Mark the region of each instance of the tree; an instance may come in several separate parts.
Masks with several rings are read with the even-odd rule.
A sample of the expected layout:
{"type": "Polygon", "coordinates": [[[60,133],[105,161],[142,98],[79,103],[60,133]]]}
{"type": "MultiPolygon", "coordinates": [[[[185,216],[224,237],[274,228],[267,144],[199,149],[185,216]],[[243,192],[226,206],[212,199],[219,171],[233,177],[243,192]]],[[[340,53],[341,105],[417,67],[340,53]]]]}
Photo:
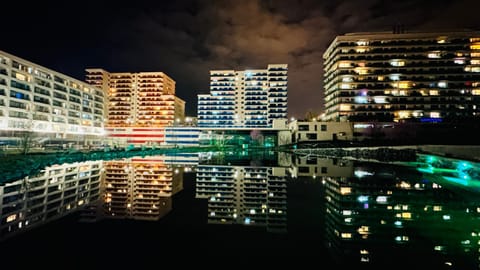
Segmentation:
{"type": "Polygon", "coordinates": [[[33,145],[34,134],[33,127],[33,121],[31,118],[24,126],[25,130],[21,131],[20,130],[19,139],[19,147],[21,154],[26,155],[28,154],[33,145]]]}
{"type": "Polygon", "coordinates": [[[28,154],[33,144],[34,132],[30,130],[26,130],[28,131],[21,131],[19,144],[20,152],[24,155],[28,154]]]}

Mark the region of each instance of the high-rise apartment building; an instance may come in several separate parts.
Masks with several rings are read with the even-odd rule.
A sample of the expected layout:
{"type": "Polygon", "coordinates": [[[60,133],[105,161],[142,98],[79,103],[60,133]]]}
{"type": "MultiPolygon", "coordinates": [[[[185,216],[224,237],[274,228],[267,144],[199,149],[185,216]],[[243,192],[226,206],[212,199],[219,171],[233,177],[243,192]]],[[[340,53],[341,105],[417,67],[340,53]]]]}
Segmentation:
{"type": "Polygon", "coordinates": [[[288,68],[287,64],[271,64],[265,69],[256,69],[240,71],[230,70],[214,70],[210,71],[210,94],[204,94],[198,95],[198,127],[218,127],[222,128],[229,127],[256,127],[265,128],[272,127],[275,119],[287,119],[287,78],[288,68]]]}
{"type": "Polygon", "coordinates": [[[104,136],[104,94],[102,90],[83,82],[7,53],[0,50],[0,101],[0,137],[9,137],[18,138],[22,132],[34,132],[45,141],[47,138],[66,141],[82,139],[83,142],[99,142],[99,136],[104,136]]]}
{"type": "Polygon", "coordinates": [[[324,54],[325,120],[344,120],[361,121],[366,120],[389,121],[412,121],[433,122],[471,119],[480,117],[480,32],[462,32],[406,33],[377,32],[373,33],[352,33],[336,37],[324,54]]]}
{"type": "Polygon", "coordinates": [[[164,128],[168,126],[173,126],[177,120],[184,120],[185,102],[175,95],[175,81],[163,72],[111,73],[104,70],[95,68],[96,69],[86,69],[86,81],[91,84],[101,88],[108,94],[107,111],[107,123],[106,121],[107,132],[110,137],[123,138],[127,144],[165,143],[165,135],[164,128]]]}

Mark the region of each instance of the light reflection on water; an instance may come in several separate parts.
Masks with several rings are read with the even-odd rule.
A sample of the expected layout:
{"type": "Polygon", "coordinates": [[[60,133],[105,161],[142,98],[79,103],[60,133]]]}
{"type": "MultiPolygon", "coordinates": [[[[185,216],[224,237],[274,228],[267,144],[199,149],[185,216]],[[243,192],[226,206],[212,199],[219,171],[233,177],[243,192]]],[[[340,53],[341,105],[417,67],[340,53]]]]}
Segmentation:
{"type": "Polygon", "coordinates": [[[90,161],[50,166],[35,176],[0,185],[0,235],[2,251],[8,252],[8,247],[29,245],[40,239],[66,244],[51,235],[67,225],[74,232],[63,232],[74,239],[104,238],[114,242],[123,235],[135,243],[139,254],[143,254],[141,243],[147,243],[153,239],[165,241],[173,245],[178,240],[188,246],[204,247],[228,254],[226,250],[218,249],[220,245],[229,245],[229,239],[235,242],[236,253],[243,254],[248,250],[269,248],[268,252],[275,250],[287,260],[291,257],[317,258],[342,265],[376,266],[417,265],[420,260],[434,268],[476,269],[480,262],[480,194],[475,187],[478,183],[478,164],[420,156],[418,162],[402,165],[329,158],[306,158],[283,153],[190,153],[176,156],[137,157],[111,161],[90,161]],[[468,181],[469,185],[462,185],[448,180],[453,177],[468,181]],[[132,231],[141,232],[140,236],[129,236],[132,231]]]}

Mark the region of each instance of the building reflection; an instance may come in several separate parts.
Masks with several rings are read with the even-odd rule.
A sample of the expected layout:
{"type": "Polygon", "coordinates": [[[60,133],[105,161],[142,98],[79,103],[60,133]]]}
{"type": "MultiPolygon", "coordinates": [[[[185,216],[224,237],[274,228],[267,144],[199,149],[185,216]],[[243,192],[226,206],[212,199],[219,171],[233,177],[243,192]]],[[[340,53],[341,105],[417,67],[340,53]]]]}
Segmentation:
{"type": "Polygon", "coordinates": [[[13,182],[5,183],[0,185],[0,215],[1,219],[0,228],[0,240],[4,239],[31,228],[47,223],[64,216],[100,198],[102,171],[102,161],[88,161],[66,164],[49,166],[36,175],[30,176],[13,182]]]}
{"type": "Polygon", "coordinates": [[[469,197],[467,191],[456,192],[442,187],[432,175],[425,175],[411,168],[383,164],[351,162],[352,169],[346,170],[350,175],[327,175],[320,177],[325,186],[326,211],[325,215],[326,243],[329,250],[339,263],[357,265],[417,265],[429,265],[433,268],[448,267],[452,266],[456,269],[475,269],[479,266],[480,228],[480,205],[477,193],[469,197]],[[411,258],[421,258],[425,261],[412,261],[411,258]]]}
{"type": "Polygon", "coordinates": [[[96,221],[103,218],[134,219],[143,220],[158,220],[168,214],[172,209],[172,196],[183,190],[183,175],[185,171],[190,172],[198,162],[198,154],[182,154],[180,155],[165,155],[150,157],[137,157],[119,160],[108,161],[104,161],[104,176],[102,188],[102,199],[91,205],[82,214],[82,221],[96,221]]]}
{"type": "Polygon", "coordinates": [[[287,166],[278,166],[278,161],[262,159],[250,159],[241,155],[234,158],[226,158],[219,162],[203,162],[208,164],[201,164],[197,167],[196,180],[196,198],[208,199],[208,224],[237,224],[264,227],[270,232],[287,232],[287,166]]]}
{"type": "Polygon", "coordinates": [[[183,154],[175,156],[166,155],[151,157],[137,157],[126,159],[110,161],[88,161],[49,166],[36,175],[29,176],[19,180],[0,184],[0,241],[39,225],[43,225],[77,211],[80,211],[80,220],[86,222],[94,222],[104,218],[123,218],[147,220],[158,220],[164,216],[172,210],[172,196],[183,190],[183,173],[193,170],[198,162],[198,154],[183,154]]]}

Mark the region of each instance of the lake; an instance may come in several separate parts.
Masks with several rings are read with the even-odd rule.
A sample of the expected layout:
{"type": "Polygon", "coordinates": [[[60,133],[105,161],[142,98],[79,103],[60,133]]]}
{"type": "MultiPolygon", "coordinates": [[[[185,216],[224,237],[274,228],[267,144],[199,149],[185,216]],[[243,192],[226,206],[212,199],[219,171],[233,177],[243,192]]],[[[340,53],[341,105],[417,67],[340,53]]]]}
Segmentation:
{"type": "Polygon", "coordinates": [[[1,184],[0,189],[0,250],[4,264],[17,268],[31,264],[34,259],[36,266],[67,269],[100,266],[145,268],[152,265],[158,267],[172,263],[179,266],[212,267],[281,267],[289,264],[299,268],[332,266],[361,268],[424,267],[431,269],[478,269],[480,264],[480,188],[479,165],[473,162],[421,155],[413,162],[384,162],[325,157],[303,156],[274,152],[206,152],[126,158],[117,160],[76,162],[49,166],[35,175],[1,184]]]}

